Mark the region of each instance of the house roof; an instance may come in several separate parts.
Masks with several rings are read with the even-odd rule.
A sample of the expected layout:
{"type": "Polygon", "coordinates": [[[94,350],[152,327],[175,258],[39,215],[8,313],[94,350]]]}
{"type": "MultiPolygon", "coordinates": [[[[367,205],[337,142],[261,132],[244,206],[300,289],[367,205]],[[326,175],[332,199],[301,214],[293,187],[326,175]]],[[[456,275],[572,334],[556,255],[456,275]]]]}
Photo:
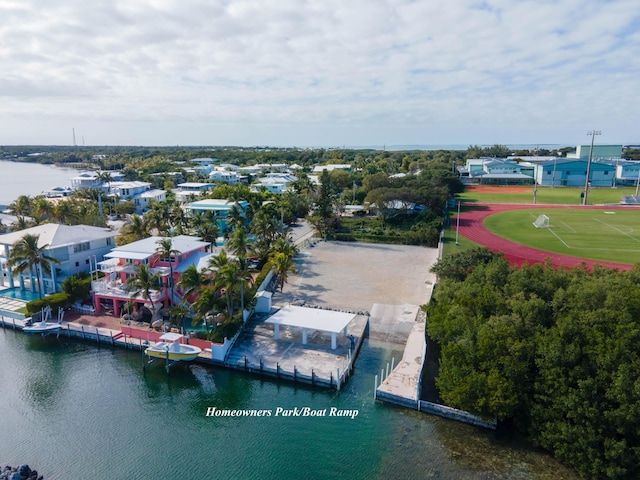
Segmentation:
{"type": "Polygon", "coordinates": [[[486,173],[481,177],[484,179],[527,179],[533,181],[533,177],[525,174],[519,173],[486,173]]]}
{"type": "Polygon", "coordinates": [[[187,204],[186,208],[190,209],[203,210],[228,210],[237,203],[239,207],[244,207],[248,203],[244,201],[238,202],[234,202],[224,199],[205,199],[194,202],[187,204]]]}
{"type": "MultiPolygon", "coordinates": [[[[111,252],[104,255],[107,258],[122,258],[138,260],[142,260],[150,257],[154,255],[158,246],[157,242],[166,237],[152,236],[147,238],[134,242],[114,248],[111,252]]],[[[208,246],[210,243],[201,241],[198,237],[179,235],[181,236],[170,237],[172,241],[172,248],[182,253],[187,253],[208,246]]]]}
{"type": "Polygon", "coordinates": [[[111,189],[130,188],[143,187],[147,187],[151,186],[151,183],[147,182],[139,181],[119,181],[115,182],[111,182],[111,189]]]}
{"type": "Polygon", "coordinates": [[[152,189],[154,190],[149,190],[144,192],[140,195],[142,199],[143,198],[156,198],[166,194],[165,190],[159,189],[152,189]]]}
{"type": "Polygon", "coordinates": [[[82,225],[75,225],[71,226],[56,224],[45,224],[10,233],[0,236],[0,244],[13,245],[22,239],[25,235],[29,234],[38,236],[38,247],[48,245],[50,249],[65,246],[72,245],[89,241],[115,237],[117,233],[107,228],[82,225]]]}
{"type": "MultiPolygon", "coordinates": [[[[217,247],[213,247],[213,252],[203,252],[199,251],[195,252],[191,255],[180,265],[174,270],[179,273],[182,273],[190,266],[194,265],[199,272],[203,271],[209,267],[209,259],[212,257],[220,254],[223,248],[219,246],[217,247]]],[[[229,258],[234,258],[234,255],[229,255],[229,258]]]]}

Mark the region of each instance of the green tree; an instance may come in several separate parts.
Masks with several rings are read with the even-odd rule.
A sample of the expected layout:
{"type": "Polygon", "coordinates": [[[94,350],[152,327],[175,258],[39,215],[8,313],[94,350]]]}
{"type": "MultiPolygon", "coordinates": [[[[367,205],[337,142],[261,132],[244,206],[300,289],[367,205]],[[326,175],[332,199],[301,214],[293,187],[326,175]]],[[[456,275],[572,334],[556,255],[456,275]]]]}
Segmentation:
{"type": "Polygon", "coordinates": [[[126,288],[130,293],[132,300],[138,296],[142,296],[143,299],[148,300],[151,306],[152,315],[155,315],[155,305],[153,301],[153,291],[160,291],[161,274],[158,272],[152,273],[149,267],[143,264],[138,265],[136,274],[127,278],[126,283],[126,288]]]}

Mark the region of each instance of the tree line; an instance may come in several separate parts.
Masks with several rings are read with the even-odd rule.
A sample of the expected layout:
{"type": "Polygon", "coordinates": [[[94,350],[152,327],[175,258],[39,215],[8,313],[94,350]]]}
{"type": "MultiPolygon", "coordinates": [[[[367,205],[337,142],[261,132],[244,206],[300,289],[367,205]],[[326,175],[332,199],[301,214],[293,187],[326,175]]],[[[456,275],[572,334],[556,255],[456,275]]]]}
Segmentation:
{"type": "Polygon", "coordinates": [[[432,268],[439,278],[431,303],[426,307],[428,335],[441,346],[440,366],[436,384],[444,403],[514,426],[527,435],[534,444],[544,448],[588,478],[632,479],[640,476],[640,273],[640,267],[625,272],[596,267],[591,272],[584,267],[554,269],[549,263],[514,268],[498,254],[478,248],[444,258],[432,268]]]}

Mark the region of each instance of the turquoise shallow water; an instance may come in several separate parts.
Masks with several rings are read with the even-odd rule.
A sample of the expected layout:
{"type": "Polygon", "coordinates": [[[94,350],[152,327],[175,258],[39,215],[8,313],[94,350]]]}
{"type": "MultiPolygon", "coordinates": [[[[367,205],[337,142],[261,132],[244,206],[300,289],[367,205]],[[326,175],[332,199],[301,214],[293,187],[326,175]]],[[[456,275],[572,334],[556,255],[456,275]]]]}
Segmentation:
{"type": "Polygon", "coordinates": [[[545,478],[572,478],[549,457],[492,433],[372,401],[374,375],[391,357],[400,358],[400,352],[373,347],[365,340],[354,375],[342,392],[326,392],[263,379],[232,371],[195,365],[181,365],[167,376],[161,366],[150,366],[143,372],[141,354],[51,337],[31,337],[8,329],[0,331],[0,378],[2,406],[0,421],[0,463],[28,463],[45,475],[46,479],[204,478],[259,479],[337,479],[438,478],[442,479],[545,478]],[[328,417],[315,418],[289,417],[206,417],[209,405],[221,409],[277,409],[309,406],[314,409],[358,409],[356,419],[328,417]]]}

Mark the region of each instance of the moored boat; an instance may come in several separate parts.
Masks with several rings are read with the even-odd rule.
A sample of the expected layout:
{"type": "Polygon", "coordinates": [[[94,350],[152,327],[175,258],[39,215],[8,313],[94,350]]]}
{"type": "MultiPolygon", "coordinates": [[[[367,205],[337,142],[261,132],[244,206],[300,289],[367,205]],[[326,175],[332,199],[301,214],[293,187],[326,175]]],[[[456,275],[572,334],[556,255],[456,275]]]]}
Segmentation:
{"type": "Polygon", "coordinates": [[[57,322],[50,321],[51,319],[51,308],[48,306],[41,311],[40,316],[41,320],[34,323],[27,323],[23,328],[23,332],[31,334],[40,334],[47,335],[51,333],[58,333],[62,327],[62,321],[64,313],[63,311],[59,309],[57,322]]]}
{"type": "Polygon", "coordinates": [[[150,357],[164,359],[168,359],[172,361],[190,361],[195,359],[202,351],[202,349],[196,346],[180,343],[180,339],[184,336],[177,333],[166,333],[159,337],[161,341],[149,347],[145,350],[145,354],[150,357]]]}

